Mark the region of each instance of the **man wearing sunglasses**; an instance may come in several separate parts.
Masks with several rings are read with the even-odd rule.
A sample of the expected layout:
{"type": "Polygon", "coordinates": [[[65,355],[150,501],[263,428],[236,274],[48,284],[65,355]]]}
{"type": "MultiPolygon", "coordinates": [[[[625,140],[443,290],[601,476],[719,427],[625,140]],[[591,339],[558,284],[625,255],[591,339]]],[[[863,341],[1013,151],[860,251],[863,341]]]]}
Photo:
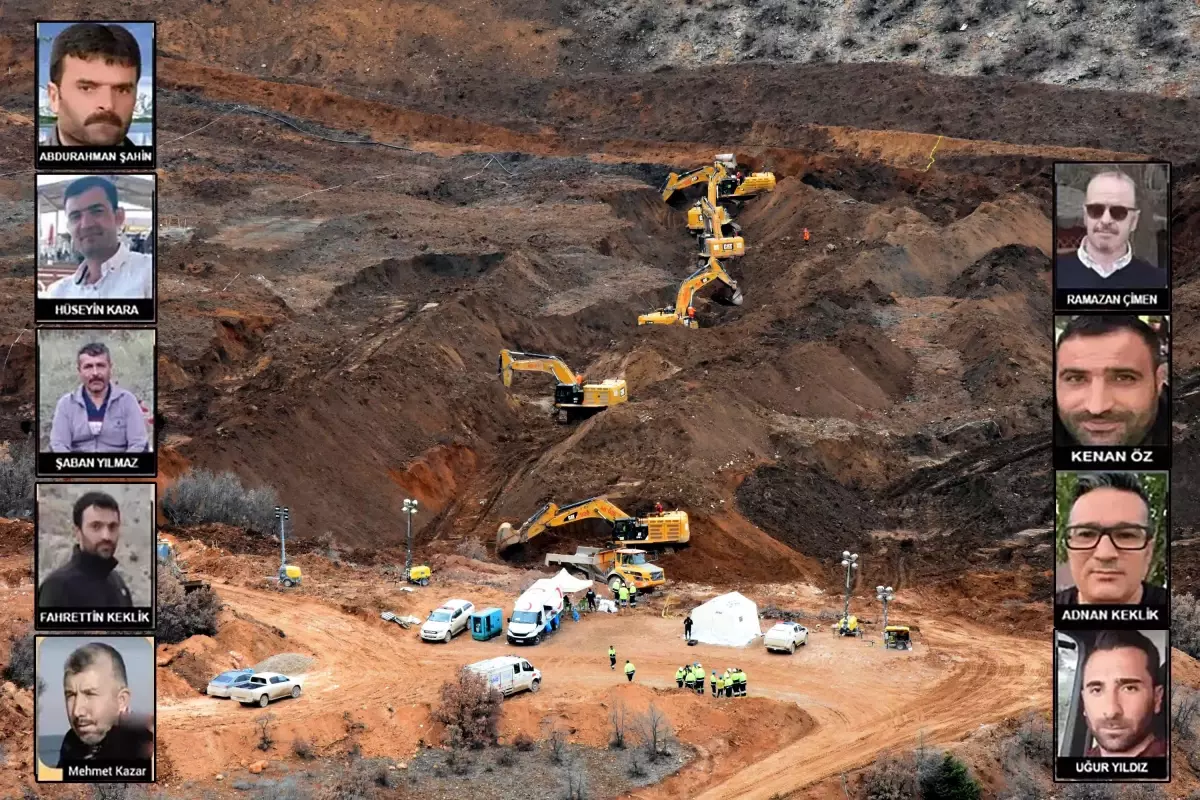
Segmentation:
{"type": "Polygon", "coordinates": [[[1083,207],[1086,235],[1075,252],[1057,258],[1057,288],[1075,290],[1116,290],[1165,288],[1167,284],[1167,271],[1151,263],[1134,257],[1130,240],[1131,233],[1136,230],[1140,215],[1136,197],[1136,184],[1130,176],[1118,171],[1105,171],[1094,176],[1088,184],[1083,207]]]}
{"type": "Polygon", "coordinates": [[[1065,533],[1069,569],[1075,585],[1058,593],[1055,598],[1056,605],[1098,604],[1166,606],[1168,602],[1166,589],[1145,582],[1154,557],[1154,526],[1151,519],[1149,499],[1133,473],[1126,472],[1080,474],[1065,533]]]}

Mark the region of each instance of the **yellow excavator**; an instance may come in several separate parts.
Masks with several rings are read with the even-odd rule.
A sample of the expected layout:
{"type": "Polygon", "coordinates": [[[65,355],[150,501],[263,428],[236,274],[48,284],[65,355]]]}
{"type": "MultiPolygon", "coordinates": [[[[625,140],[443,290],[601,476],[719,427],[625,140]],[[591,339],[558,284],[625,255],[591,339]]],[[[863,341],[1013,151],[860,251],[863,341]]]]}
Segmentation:
{"type": "Polygon", "coordinates": [[[719,259],[710,256],[703,266],[682,282],[678,290],[675,305],[663,308],[638,316],[638,325],[671,325],[678,324],[691,328],[699,327],[694,316],[692,302],[695,294],[698,290],[714,280],[722,282],[733,294],[724,301],[736,305],[742,305],[743,296],[737,284],[722,267],[719,259]]]}
{"type": "Polygon", "coordinates": [[[555,416],[562,414],[568,422],[588,416],[611,406],[626,402],[628,398],[626,381],[622,379],[605,380],[599,383],[584,383],[585,376],[575,374],[558,356],[522,352],[505,349],[499,353],[498,371],[505,387],[511,387],[513,371],[532,371],[552,374],[557,380],[554,399],[555,416]]]}
{"type": "Polygon", "coordinates": [[[689,521],[687,513],[679,510],[658,512],[641,518],[633,518],[602,496],[562,506],[549,502],[514,531],[511,523],[502,523],[497,534],[497,552],[525,542],[550,528],[590,519],[604,519],[613,526],[613,540],[617,542],[637,542],[643,545],[683,545],[690,539],[689,521]]]}
{"type": "Polygon", "coordinates": [[[713,203],[731,207],[735,213],[746,200],[761,193],[773,191],[776,185],[776,178],[772,172],[758,172],[742,176],[739,181],[736,158],[731,152],[716,155],[713,163],[684,173],[670,173],[662,190],[662,199],[673,207],[681,209],[686,207],[708,191],[698,190],[700,184],[711,184],[716,187],[717,197],[713,203]]]}
{"type": "Polygon", "coordinates": [[[745,242],[739,231],[734,231],[732,236],[726,237],[720,220],[723,215],[727,219],[728,215],[724,208],[716,205],[708,199],[700,200],[701,214],[706,229],[698,237],[701,244],[701,257],[721,259],[719,258],[739,257],[745,255],[745,242]]]}

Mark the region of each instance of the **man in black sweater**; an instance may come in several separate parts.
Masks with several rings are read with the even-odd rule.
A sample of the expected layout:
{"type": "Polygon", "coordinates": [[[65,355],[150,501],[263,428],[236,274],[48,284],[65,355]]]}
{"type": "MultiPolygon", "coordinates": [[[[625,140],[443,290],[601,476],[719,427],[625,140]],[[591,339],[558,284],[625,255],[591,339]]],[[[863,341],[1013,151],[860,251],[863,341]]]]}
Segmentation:
{"type": "Polygon", "coordinates": [[[1109,472],[1080,475],[1065,531],[1061,532],[1067,548],[1068,563],[1074,585],[1056,594],[1055,605],[1098,604],[1142,605],[1167,607],[1167,589],[1146,582],[1155,553],[1155,526],[1150,513],[1150,500],[1134,472],[1109,472]]]}
{"type": "Polygon", "coordinates": [[[1105,171],[1093,177],[1087,187],[1083,209],[1087,234],[1074,253],[1057,256],[1056,271],[1057,288],[1084,291],[1116,291],[1134,289],[1158,289],[1167,287],[1167,270],[1133,256],[1129,235],[1137,228],[1140,212],[1136,204],[1136,184],[1128,175],[1117,171],[1105,171]]]}
{"type": "Polygon", "coordinates": [[[60,608],[90,609],[95,608],[127,608],[133,605],[130,591],[115,568],[119,562],[113,557],[120,540],[121,510],[113,497],[103,492],[86,492],[76,502],[73,509],[73,519],[77,543],[69,561],[46,577],[39,588],[37,604],[39,609],[60,608]]]}

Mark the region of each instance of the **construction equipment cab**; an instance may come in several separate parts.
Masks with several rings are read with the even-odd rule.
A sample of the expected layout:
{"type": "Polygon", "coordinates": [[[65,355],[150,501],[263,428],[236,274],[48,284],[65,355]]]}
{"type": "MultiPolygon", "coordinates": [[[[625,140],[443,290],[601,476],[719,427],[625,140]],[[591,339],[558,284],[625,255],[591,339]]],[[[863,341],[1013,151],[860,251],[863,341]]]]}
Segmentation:
{"type": "Polygon", "coordinates": [[[506,350],[499,351],[498,372],[505,387],[511,386],[513,371],[532,371],[552,374],[558,382],[555,388],[554,403],[556,414],[562,413],[568,422],[585,417],[628,400],[627,382],[622,379],[605,380],[599,383],[585,383],[585,376],[576,374],[557,356],[506,350]]]}
{"type": "Polygon", "coordinates": [[[678,290],[675,304],[638,316],[638,325],[671,325],[678,324],[691,328],[699,327],[694,315],[693,299],[698,290],[715,280],[725,285],[727,293],[718,293],[713,299],[735,305],[741,305],[743,296],[737,284],[724,269],[719,259],[710,257],[699,269],[683,281],[678,290]]]}
{"type": "Polygon", "coordinates": [[[544,505],[515,531],[510,523],[502,523],[497,534],[497,552],[527,541],[550,528],[590,519],[602,519],[612,524],[612,539],[619,542],[636,542],[646,545],[684,545],[690,539],[689,518],[685,511],[674,510],[635,519],[603,497],[596,497],[563,506],[559,506],[551,502],[544,505]]]}
{"type": "Polygon", "coordinates": [[[704,231],[698,236],[701,247],[700,256],[706,258],[720,258],[739,257],[745,255],[745,242],[743,237],[737,233],[727,236],[723,224],[719,221],[722,217],[729,218],[727,213],[722,207],[714,205],[707,197],[700,202],[702,220],[704,224],[704,231]]]}
{"type": "Polygon", "coordinates": [[[734,211],[740,208],[744,201],[759,194],[774,191],[776,184],[775,174],[768,172],[745,173],[740,180],[736,177],[738,169],[735,155],[730,152],[716,155],[713,163],[684,173],[670,173],[663,187],[662,199],[676,209],[684,209],[701,197],[708,194],[708,183],[712,183],[717,188],[717,202],[728,206],[734,211]]]}
{"type": "Polygon", "coordinates": [[[578,547],[575,555],[549,554],[544,558],[546,566],[561,565],[574,575],[605,583],[614,591],[625,585],[636,586],[639,591],[650,591],[666,583],[664,571],[648,561],[646,550],[630,548],[610,548],[578,547]]]}

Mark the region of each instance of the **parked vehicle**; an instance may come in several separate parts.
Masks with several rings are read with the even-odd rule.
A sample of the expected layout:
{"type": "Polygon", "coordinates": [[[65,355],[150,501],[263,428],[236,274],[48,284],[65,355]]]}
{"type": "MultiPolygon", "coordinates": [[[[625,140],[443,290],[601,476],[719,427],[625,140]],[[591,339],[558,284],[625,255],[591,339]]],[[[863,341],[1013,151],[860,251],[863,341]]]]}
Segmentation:
{"type": "Polygon", "coordinates": [[[441,641],[449,643],[455,635],[463,631],[467,630],[469,617],[475,611],[472,602],[460,599],[446,600],[438,609],[432,611],[420,630],[421,639],[427,641],[441,641]]]}
{"type": "Polygon", "coordinates": [[[250,667],[238,670],[226,671],[213,678],[207,686],[205,692],[207,696],[226,698],[230,697],[230,691],[234,685],[241,683],[254,674],[254,670],[250,667]]]}
{"type": "Polygon", "coordinates": [[[790,654],[794,653],[797,647],[806,645],[808,636],[808,629],[804,626],[797,623],[787,622],[778,622],[762,638],[768,651],[785,651],[790,654]]]}
{"type": "Polygon", "coordinates": [[[470,618],[469,626],[473,638],[480,641],[486,641],[499,635],[503,629],[503,620],[502,609],[492,607],[473,613],[470,618]]]}
{"type": "Polygon", "coordinates": [[[502,695],[507,696],[527,690],[535,693],[540,689],[541,673],[525,659],[511,654],[477,662],[466,668],[484,676],[490,685],[500,691],[502,695]]]}
{"type": "Polygon", "coordinates": [[[509,618],[506,634],[509,644],[538,644],[545,635],[558,629],[563,609],[562,593],[548,581],[541,579],[519,597],[515,603],[513,613],[509,618]]]}
{"type": "Polygon", "coordinates": [[[301,680],[276,673],[264,672],[250,676],[245,682],[234,685],[230,691],[230,697],[245,705],[255,704],[265,708],[271,701],[285,697],[299,698],[301,694],[301,680]]]}

